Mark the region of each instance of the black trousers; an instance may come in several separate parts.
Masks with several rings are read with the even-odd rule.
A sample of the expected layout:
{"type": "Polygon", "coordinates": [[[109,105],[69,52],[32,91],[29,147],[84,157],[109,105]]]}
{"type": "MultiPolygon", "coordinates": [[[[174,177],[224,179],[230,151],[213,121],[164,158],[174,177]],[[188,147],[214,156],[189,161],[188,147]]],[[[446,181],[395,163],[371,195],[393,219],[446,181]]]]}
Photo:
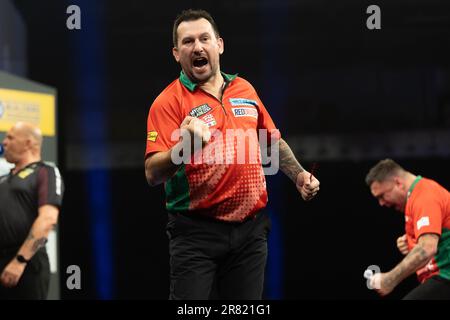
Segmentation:
{"type": "Polygon", "coordinates": [[[403,298],[403,300],[450,300],[450,280],[447,280],[438,276],[434,276],[427,280],[414,289],[403,298]]]}
{"type": "MultiPolygon", "coordinates": [[[[26,267],[16,287],[10,288],[5,288],[0,283],[0,300],[43,300],[47,298],[50,278],[50,271],[49,260],[44,247],[36,253],[26,267]]],[[[14,256],[14,254],[11,256],[5,256],[0,258],[0,263],[1,273],[14,256]]]]}
{"type": "Polygon", "coordinates": [[[267,240],[270,227],[270,218],[264,211],[260,211],[254,218],[241,223],[229,223],[178,213],[169,213],[169,220],[167,226],[167,233],[169,237],[170,271],[170,300],[213,299],[261,299],[263,294],[264,276],[267,257],[267,240]]]}

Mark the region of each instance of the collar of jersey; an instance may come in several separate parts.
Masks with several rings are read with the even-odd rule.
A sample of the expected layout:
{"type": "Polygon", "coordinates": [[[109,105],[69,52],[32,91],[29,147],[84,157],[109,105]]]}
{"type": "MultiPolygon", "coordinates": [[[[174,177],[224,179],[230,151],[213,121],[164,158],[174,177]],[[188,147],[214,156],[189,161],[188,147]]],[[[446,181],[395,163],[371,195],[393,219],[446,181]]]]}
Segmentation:
{"type": "Polygon", "coordinates": [[[409,198],[416,185],[422,178],[422,176],[418,175],[414,181],[413,182],[409,189],[407,194],[407,198],[409,198]]]}
{"type": "MultiPolygon", "coordinates": [[[[21,172],[26,169],[31,167],[44,161],[40,160],[38,161],[32,162],[27,165],[18,171],[15,175],[19,174],[21,172]]],[[[10,171],[11,175],[12,173],[14,168],[13,167],[10,171]]]]}
{"type": "MultiPolygon", "coordinates": [[[[192,92],[194,91],[197,86],[197,84],[191,81],[188,76],[187,77],[183,71],[182,72],[181,70],[179,79],[181,82],[186,88],[192,92]]],[[[238,74],[231,75],[223,72],[221,72],[222,75],[227,83],[228,83],[234,80],[238,75],[238,74]]]]}

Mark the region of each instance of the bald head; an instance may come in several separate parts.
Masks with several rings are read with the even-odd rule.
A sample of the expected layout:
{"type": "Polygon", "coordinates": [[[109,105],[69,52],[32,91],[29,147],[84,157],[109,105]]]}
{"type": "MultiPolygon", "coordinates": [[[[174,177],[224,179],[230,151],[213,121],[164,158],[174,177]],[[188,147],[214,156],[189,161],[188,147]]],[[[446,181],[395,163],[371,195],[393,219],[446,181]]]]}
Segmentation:
{"type": "Polygon", "coordinates": [[[43,140],[41,130],[33,124],[25,122],[18,122],[8,131],[4,140],[3,139],[4,155],[6,160],[11,163],[15,164],[17,169],[33,162],[40,161],[41,157],[41,148],[43,140]]]}
{"type": "Polygon", "coordinates": [[[18,122],[13,126],[13,130],[24,139],[29,141],[31,147],[38,148],[36,149],[40,150],[43,141],[42,134],[41,130],[36,126],[30,123],[26,122],[18,122]]]}

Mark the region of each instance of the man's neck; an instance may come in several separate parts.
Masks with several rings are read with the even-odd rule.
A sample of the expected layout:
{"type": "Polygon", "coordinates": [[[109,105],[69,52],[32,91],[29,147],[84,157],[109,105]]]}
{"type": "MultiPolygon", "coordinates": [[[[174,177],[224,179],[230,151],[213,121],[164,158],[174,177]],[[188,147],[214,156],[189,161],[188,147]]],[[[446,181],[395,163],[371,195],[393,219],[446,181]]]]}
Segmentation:
{"type": "Polygon", "coordinates": [[[42,159],[38,156],[29,156],[16,163],[14,169],[13,167],[12,173],[15,174],[30,164],[36,162],[40,161],[42,159]]]}
{"type": "Polygon", "coordinates": [[[219,70],[217,74],[210,78],[207,82],[198,85],[204,91],[212,95],[218,99],[219,100],[221,100],[222,96],[222,91],[224,86],[225,80],[219,70]]]}
{"type": "Polygon", "coordinates": [[[415,180],[416,180],[417,176],[409,172],[407,172],[405,178],[405,185],[407,192],[410,189],[415,180]]]}

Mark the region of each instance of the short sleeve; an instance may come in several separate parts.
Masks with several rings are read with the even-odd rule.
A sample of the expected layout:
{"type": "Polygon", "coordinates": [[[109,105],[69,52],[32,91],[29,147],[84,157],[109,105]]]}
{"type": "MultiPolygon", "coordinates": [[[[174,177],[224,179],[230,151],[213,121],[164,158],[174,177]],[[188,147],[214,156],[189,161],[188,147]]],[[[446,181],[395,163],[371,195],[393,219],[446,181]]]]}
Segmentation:
{"type": "Polygon", "coordinates": [[[275,125],[269,113],[253,87],[251,88],[254,90],[258,105],[258,125],[257,127],[259,131],[259,129],[263,129],[267,130],[268,144],[269,146],[270,144],[270,137],[272,136],[275,142],[280,140],[281,138],[281,134],[280,132],[275,125]]]}
{"type": "Polygon", "coordinates": [[[52,166],[44,165],[39,170],[37,182],[38,194],[38,206],[40,207],[44,205],[53,205],[57,207],[61,207],[62,203],[63,196],[64,190],[64,186],[62,178],[58,169],[56,166],[52,166]]]}
{"type": "Polygon", "coordinates": [[[149,111],[147,122],[147,131],[146,150],[145,157],[152,153],[169,150],[177,141],[173,141],[171,138],[173,133],[179,128],[183,119],[180,109],[179,103],[175,102],[164,102],[158,98],[152,105],[149,111]]]}
{"type": "Polygon", "coordinates": [[[431,189],[422,192],[420,196],[416,200],[413,205],[412,209],[414,230],[415,238],[418,239],[422,235],[428,233],[433,233],[441,235],[442,231],[442,210],[439,202],[439,198],[438,194],[435,190],[431,189]]]}

